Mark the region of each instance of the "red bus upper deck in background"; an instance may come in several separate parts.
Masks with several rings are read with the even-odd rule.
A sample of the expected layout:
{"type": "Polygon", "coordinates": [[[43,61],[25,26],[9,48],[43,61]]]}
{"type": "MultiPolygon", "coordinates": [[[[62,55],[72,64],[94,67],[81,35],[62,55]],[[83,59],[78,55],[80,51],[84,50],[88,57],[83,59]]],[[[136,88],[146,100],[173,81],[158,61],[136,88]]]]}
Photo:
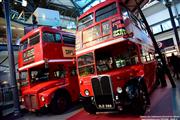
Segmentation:
{"type": "MultiPolygon", "coordinates": [[[[80,87],[81,100],[83,104],[85,110],[90,113],[94,113],[98,111],[125,110],[123,109],[130,108],[134,112],[139,114],[143,114],[150,102],[148,93],[152,90],[155,83],[156,77],[156,71],[157,65],[154,54],[156,54],[150,38],[147,33],[144,25],[133,13],[134,9],[132,7],[131,11],[121,0],[107,0],[91,8],[86,12],[81,15],[78,20],[78,26],[76,36],[76,57],[78,76],[80,87]]],[[[131,3],[130,0],[128,5],[131,3]]]]}
{"type": "Polygon", "coordinates": [[[75,45],[75,36],[71,33],[49,27],[40,27],[35,29],[28,33],[21,39],[20,44],[20,48],[18,54],[18,63],[19,79],[23,105],[30,111],[35,111],[45,107],[50,107],[53,113],[61,113],[65,111],[68,107],[69,103],[72,102],[77,101],[79,97],[79,87],[76,72],[76,67],[73,61],[75,57],[74,49],[75,45]]]}
{"type": "MultiPolygon", "coordinates": [[[[35,29],[27,34],[21,39],[20,46],[19,58],[18,60],[19,70],[23,70],[23,68],[26,68],[26,64],[32,63],[37,64],[38,61],[40,65],[43,61],[44,63],[46,59],[50,62],[54,61],[58,62],[58,59],[62,59],[66,60],[67,59],[71,59],[73,57],[75,57],[74,52],[75,37],[74,36],[72,33],[70,33],[56,29],[55,29],[48,27],[40,27],[36,29],[35,29]]],[[[33,64],[30,65],[33,66],[33,64]]]]}

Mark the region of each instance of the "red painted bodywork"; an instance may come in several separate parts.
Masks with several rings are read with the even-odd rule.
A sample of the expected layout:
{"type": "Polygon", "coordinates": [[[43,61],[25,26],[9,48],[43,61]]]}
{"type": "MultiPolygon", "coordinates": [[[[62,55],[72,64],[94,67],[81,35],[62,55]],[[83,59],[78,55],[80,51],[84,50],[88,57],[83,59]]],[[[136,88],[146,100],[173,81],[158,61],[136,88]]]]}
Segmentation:
{"type": "Polygon", "coordinates": [[[53,33],[59,33],[60,35],[64,34],[73,36],[73,34],[71,33],[48,27],[40,27],[38,28],[33,30],[28,33],[23,37],[22,36],[21,43],[22,43],[26,40],[31,36],[39,32],[40,34],[40,39],[39,43],[35,44],[36,45],[30,46],[28,44],[27,48],[18,52],[18,68],[20,74],[23,71],[27,71],[28,73],[26,80],[24,81],[19,80],[21,86],[23,82],[27,84],[25,85],[20,87],[21,95],[23,100],[22,101],[23,105],[30,111],[33,111],[38,110],[45,106],[47,107],[51,102],[56,91],[61,89],[65,90],[69,93],[72,102],[77,101],[79,98],[79,89],[78,80],[77,76],[71,76],[68,68],[71,67],[75,67],[75,63],[73,62],[74,56],[75,55],[69,56],[64,56],[63,53],[63,47],[67,47],[71,49],[74,49],[74,45],[68,44],[64,44],[63,40],[61,35],[61,43],[46,42],[42,40],[42,33],[46,31],[53,33]],[[30,72],[29,74],[30,69],[33,69],[40,68],[48,66],[49,70],[53,70],[59,64],[63,64],[66,70],[66,73],[64,78],[52,79],[51,78],[45,81],[35,83],[31,83],[30,72]],[[34,59],[30,60],[31,61],[25,62],[23,60],[23,53],[29,50],[34,48],[34,54],[33,52],[34,59]],[[43,102],[41,99],[42,95],[45,99],[43,102]],[[36,104],[36,106],[32,108],[33,104],[36,104]],[[26,97],[30,97],[29,98],[26,99],[26,97]],[[34,97],[32,99],[31,96],[32,96],[34,97]]]}
{"type": "MultiPolygon", "coordinates": [[[[118,9],[117,14],[108,17],[98,22],[95,21],[95,16],[93,19],[93,24],[89,25],[89,26],[84,28],[81,30],[77,30],[77,40],[82,42],[78,42],[77,46],[84,46],[80,48],[76,48],[76,60],[78,63],[78,57],[79,57],[86,54],[90,52],[94,52],[99,49],[101,49],[108,46],[123,43],[127,41],[134,44],[134,46],[137,46],[138,55],[139,63],[135,65],[129,66],[124,67],[106,72],[101,73],[97,73],[96,66],[95,66],[97,61],[96,61],[94,57],[94,64],[95,70],[94,74],[92,74],[85,76],[80,76],[79,74],[80,88],[80,92],[83,97],[87,97],[84,92],[85,92],[85,89],[89,90],[90,94],[89,96],[94,96],[91,81],[92,77],[94,77],[100,75],[108,75],[111,77],[112,83],[113,92],[116,94],[116,89],[119,85],[119,87],[123,87],[127,82],[133,78],[138,77],[143,77],[149,93],[152,89],[156,79],[156,71],[157,63],[155,59],[151,61],[147,62],[143,62],[141,58],[141,54],[142,54],[139,50],[144,49],[143,46],[147,47],[148,51],[154,53],[155,52],[153,46],[149,44],[143,43],[141,38],[136,37],[136,35],[141,34],[145,34],[141,30],[132,23],[132,20],[128,19],[122,23],[121,22],[121,26],[125,28],[127,33],[127,26],[130,25],[135,26],[137,30],[136,32],[132,32],[122,36],[114,37],[113,36],[112,28],[111,28],[110,32],[106,35],[102,35],[102,33],[101,34],[98,38],[93,39],[92,41],[88,41],[90,44],[87,46],[84,45],[83,40],[83,32],[95,26],[99,25],[101,26],[100,31],[102,32],[102,23],[109,21],[110,23],[110,27],[112,27],[112,21],[114,19],[118,19],[123,20],[123,19],[120,6],[119,7],[120,0],[108,0],[97,5],[90,9],[86,12],[80,16],[78,20],[80,20],[86,16],[92,13],[94,17],[95,15],[96,17],[96,11],[114,2],[118,3],[116,5],[118,9]],[[108,35],[111,36],[107,39],[103,39],[105,40],[98,41],[99,38],[102,38],[108,35]]],[[[129,46],[128,42],[124,45],[128,48],[129,46]]],[[[145,38],[150,39],[146,34],[145,38]]],[[[77,67],[77,71],[79,67],[79,65],[78,64],[77,67]]]]}

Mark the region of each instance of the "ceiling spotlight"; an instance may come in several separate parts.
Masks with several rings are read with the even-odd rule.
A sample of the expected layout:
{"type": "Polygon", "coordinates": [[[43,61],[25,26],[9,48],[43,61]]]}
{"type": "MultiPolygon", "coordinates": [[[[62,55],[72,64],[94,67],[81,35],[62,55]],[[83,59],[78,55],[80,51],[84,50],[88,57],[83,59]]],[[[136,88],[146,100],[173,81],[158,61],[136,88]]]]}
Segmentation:
{"type": "Polygon", "coordinates": [[[22,6],[25,7],[27,6],[27,0],[22,0],[22,6]]]}

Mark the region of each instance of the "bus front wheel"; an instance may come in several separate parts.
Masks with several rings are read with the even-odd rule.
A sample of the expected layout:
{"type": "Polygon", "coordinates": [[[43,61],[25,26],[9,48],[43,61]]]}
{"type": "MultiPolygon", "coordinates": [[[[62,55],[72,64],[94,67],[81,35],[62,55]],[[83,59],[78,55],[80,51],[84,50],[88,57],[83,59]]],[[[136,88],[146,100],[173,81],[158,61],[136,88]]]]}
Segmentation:
{"type": "Polygon", "coordinates": [[[64,95],[60,94],[57,95],[56,94],[52,101],[50,107],[50,108],[52,112],[52,113],[56,114],[60,114],[64,112],[68,109],[69,101],[68,103],[69,100],[67,99],[69,98],[64,95]]]}
{"type": "Polygon", "coordinates": [[[132,111],[133,109],[133,113],[140,115],[144,115],[144,114],[146,111],[147,107],[150,103],[149,102],[149,97],[147,93],[146,94],[147,91],[145,87],[141,86],[138,88],[136,89],[138,89],[138,93],[134,101],[132,107],[133,107],[132,111]]]}
{"type": "Polygon", "coordinates": [[[97,110],[95,106],[91,103],[87,102],[86,102],[84,103],[83,104],[84,110],[89,113],[92,114],[96,114],[96,110],[97,110]]]}

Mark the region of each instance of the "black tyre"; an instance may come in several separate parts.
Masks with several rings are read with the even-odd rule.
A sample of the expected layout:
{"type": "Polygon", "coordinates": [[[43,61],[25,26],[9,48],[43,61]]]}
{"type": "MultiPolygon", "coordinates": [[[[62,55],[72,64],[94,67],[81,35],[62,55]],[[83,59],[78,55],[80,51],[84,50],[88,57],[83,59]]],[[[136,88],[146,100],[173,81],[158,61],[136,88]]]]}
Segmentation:
{"type": "Polygon", "coordinates": [[[148,96],[147,91],[145,87],[144,86],[140,86],[138,87],[137,88],[137,94],[132,105],[133,110],[132,108],[134,114],[140,115],[144,115],[144,113],[145,113],[147,108],[150,103],[149,94],[148,96]]]}
{"type": "Polygon", "coordinates": [[[55,96],[51,102],[50,109],[52,113],[56,114],[60,114],[64,112],[68,109],[70,102],[69,98],[66,96],[62,94],[59,94],[55,95],[55,96]]]}
{"type": "Polygon", "coordinates": [[[91,103],[86,102],[84,103],[83,104],[84,110],[89,113],[92,114],[96,114],[97,109],[96,109],[95,105],[94,105],[91,103]]]}

